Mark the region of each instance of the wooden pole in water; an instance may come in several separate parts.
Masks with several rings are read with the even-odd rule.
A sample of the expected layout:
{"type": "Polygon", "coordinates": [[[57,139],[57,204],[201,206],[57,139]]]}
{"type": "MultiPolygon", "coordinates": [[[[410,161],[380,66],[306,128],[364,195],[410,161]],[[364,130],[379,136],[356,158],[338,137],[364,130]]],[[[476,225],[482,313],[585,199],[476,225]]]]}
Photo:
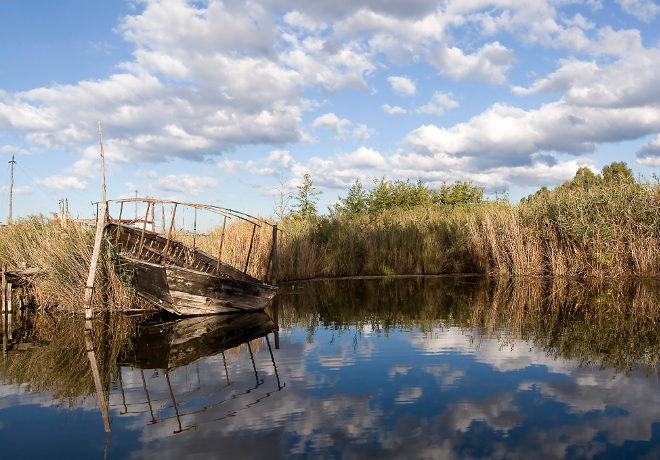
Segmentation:
{"type": "MultiPolygon", "coordinates": [[[[106,198],[105,171],[104,160],[104,153],[102,139],[102,125],[99,121],[100,143],[100,147],[102,190],[102,201],[100,210],[97,217],[97,223],[94,246],[87,279],[85,287],[84,300],[85,315],[86,321],[91,322],[93,316],[92,307],[92,302],[94,287],[96,273],[101,250],[103,235],[105,229],[106,219],[108,212],[108,204],[106,198]]],[[[91,330],[91,323],[88,325],[91,330]]]]}
{"type": "Polygon", "coordinates": [[[106,433],[111,431],[108,401],[106,400],[101,378],[96,357],[92,335],[92,330],[86,326],[84,334],[86,349],[91,369],[100,409],[102,413],[104,428],[106,433]]]}
{"type": "Polygon", "coordinates": [[[13,298],[12,300],[13,294],[13,287],[12,283],[7,283],[7,312],[6,316],[7,320],[7,333],[8,339],[10,342],[13,338],[12,326],[13,318],[13,298]]]}
{"type": "Polygon", "coordinates": [[[279,315],[280,303],[279,298],[276,297],[271,304],[273,315],[273,319],[275,323],[274,338],[275,348],[279,350],[280,349],[279,330],[279,315]]]}
{"type": "Polygon", "coordinates": [[[230,383],[229,377],[228,375],[228,371],[225,354],[224,351],[222,353],[225,372],[227,383],[228,386],[230,383]]]}
{"type": "Polygon", "coordinates": [[[168,388],[175,412],[179,428],[179,430],[178,431],[174,431],[175,434],[183,431],[177,403],[172,389],[168,371],[164,371],[168,388]]]}
{"type": "Polygon", "coordinates": [[[7,223],[8,225],[12,225],[12,219],[13,197],[14,173],[14,166],[16,163],[14,155],[12,155],[12,159],[9,162],[10,166],[11,164],[10,171],[9,196],[8,214],[7,223]]]}
{"type": "Polygon", "coordinates": [[[277,380],[278,390],[280,390],[284,387],[281,384],[278,371],[276,365],[269,339],[268,334],[265,336],[269,351],[274,370],[275,375],[277,380]]]}

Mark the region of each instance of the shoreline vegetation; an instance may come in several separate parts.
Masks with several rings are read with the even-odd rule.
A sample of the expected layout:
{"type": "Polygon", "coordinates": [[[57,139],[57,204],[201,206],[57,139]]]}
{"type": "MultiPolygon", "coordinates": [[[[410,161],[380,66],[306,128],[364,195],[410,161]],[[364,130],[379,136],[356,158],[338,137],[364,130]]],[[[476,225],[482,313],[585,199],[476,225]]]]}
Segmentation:
{"type": "MultiPolygon", "coordinates": [[[[625,277],[656,278],[660,276],[660,186],[656,177],[654,183],[637,181],[625,163],[612,163],[598,174],[581,167],[573,179],[551,190],[544,188],[513,205],[502,199],[484,201],[482,189],[467,182],[457,182],[432,189],[422,182],[375,180],[373,189],[365,190],[357,179],[344,198],[340,198],[324,217],[317,214],[317,191],[308,174],[298,190],[292,212],[280,214],[277,224],[283,230],[278,245],[278,263],[275,271],[278,281],[359,276],[397,275],[480,274],[490,276],[547,276],[613,278],[625,277]]],[[[32,283],[32,293],[38,305],[58,305],[69,311],[79,310],[94,239],[94,229],[81,224],[32,216],[0,229],[0,262],[10,269],[32,267],[44,271],[32,283]]],[[[126,309],[144,305],[130,288],[130,274],[123,272],[113,244],[106,240],[94,301],[94,305],[108,305],[110,309],[126,309]]],[[[235,223],[226,228],[222,256],[223,261],[238,267],[245,258],[253,229],[249,223],[235,223]]],[[[256,231],[249,273],[260,279],[267,273],[271,246],[270,227],[256,231]]],[[[219,254],[222,229],[217,227],[204,235],[195,235],[196,246],[211,254],[219,254]]],[[[174,238],[191,244],[193,235],[180,230],[174,238]]]]}

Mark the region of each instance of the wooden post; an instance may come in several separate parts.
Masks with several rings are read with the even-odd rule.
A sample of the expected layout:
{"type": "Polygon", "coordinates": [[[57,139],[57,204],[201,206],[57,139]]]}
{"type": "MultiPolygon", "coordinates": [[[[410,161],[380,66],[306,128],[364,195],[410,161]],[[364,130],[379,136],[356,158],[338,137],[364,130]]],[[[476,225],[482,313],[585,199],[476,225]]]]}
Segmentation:
{"type": "Polygon", "coordinates": [[[247,273],[248,267],[250,259],[251,253],[253,247],[253,243],[256,230],[256,223],[253,223],[253,227],[251,236],[250,243],[246,259],[245,266],[243,271],[246,275],[247,273]]]}
{"type": "Polygon", "coordinates": [[[8,321],[6,305],[6,268],[3,264],[1,273],[2,289],[2,306],[2,312],[3,334],[3,354],[6,360],[8,349],[8,321]]]}
{"type": "Polygon", "coordinates": [[[174,227],[176,212],[177,206],[176,202],[173,207],[170,226],[167,236],[166,242],[161,259],[161,264],[165,263],[168,255],[172,234],[174,227]]]}
{"type": "Polygon", "coordinates": [[[224,216],[223,223],[221,238],[219,251],[218,254],[218,259],[216,268],[216,272],[220,275],[220,270],[221,262],[223,247],[225,236],[226,224],[227,220],[227,216],[224,216]]]}
{"type": "Polygon", "coordinates": [[[161,219],[162,227],[162,233],[165,233],[165,211],[164,206],[165,208],[164,202],[161,206],[162,216],[162,221],[161,219]]]}
{"type": "Polygon", "coordinates": [[[277,265],[278,257],[277,249],[278,239],[278,226],[273,224],[272,231],[272,241],[269,267],[270,271],[270,280],[267,275],[265,282],[270,282],[271,285],[276,285],[277,281],[276,269],[277,265]]]}
{"type": "Polygon", "coordinates": [[[16,163],[14,155],[12,155],[12,159],[9,162],[10,166],[11,164],[10,171],[9,194],[8,216],[7,221],[7,225],[12,225],[13,221],[12,220],[13,200],[14,170],[14,166],[16,163]]]}
{"type": "Polygon", "coordinates": [[[197,225],[197,208],[194,208],[194,213],[193,232],[193,252],[195,252],[196,248],[197,225]]]}
{"type": "Polygon", "coordinates": [[[105,169],[104,160],[104,153],[102,137],[102,125],[99,120],[99,131],[100,149],[101,169],[102,191],[102,199],[100,211],[97,212],[97,222],[94,246],[84,293],[84,304],[86,324],[91,331],[91,321],[93,316],[92,307],[92,302],[96,272],[100,255],[104,231],[108,214],[108,203],[106,199],[105,169]]]}
{"type": "MultiPolygon", "coordinates": [[[[103,136],[102,124],[100,120],[98,123],[99,129],[100,154],[101,162],[101,169],[102,191],[102,201],[107,203],[106,194],[105,168],[104,155],[103,136]]],[[[107,205],[105,211],[108,212],[107,205]]]]}
{"type": "Polygon", "coordinates": [[[60,221],[61,226],[63,227],[64,225],[64,204],[63,199],[60,199],[58,203],[59,207],[58,217],[60,221]]]}
{"type": "Polygon", "coordinates": [[[12,283],[7,283],[7,306],[6,304],[7,312],[6,316],[7,320],[7,333],[8,339],[10,342],[13,338],[12,326],[13,318],[13,297],[12,293],[13,287],[12,283]]]}
{"type": "Polygon", "coordinates": [[[107,202],[103,202],[99,213],[98,214],[96,232],[94,246],[87,279],[85,287],[84,299],[85,317],[88,321],[92,319],[93,315],[91,303],[93,295],[95,279],[98,262],[100,255],[105,225],[105,217],[107,213],[107,202]]]}
{"type": "Polygon", "coordinates": [[[151,228],[152,232],[155,232],[155,206],[156,202],[152,203],[151,212],[151,224],[152,222],[151,228]]]}
{"type": "Polygon", "coordinates": [[[144,238],[145,233],[146,229],[147,221],[149,214],[151,204],[152,203],[148,202],[144,220],[140,239],[139,248],[136,256],[137,258],[141,258],[141,253],[143,248],[144,238]]]}

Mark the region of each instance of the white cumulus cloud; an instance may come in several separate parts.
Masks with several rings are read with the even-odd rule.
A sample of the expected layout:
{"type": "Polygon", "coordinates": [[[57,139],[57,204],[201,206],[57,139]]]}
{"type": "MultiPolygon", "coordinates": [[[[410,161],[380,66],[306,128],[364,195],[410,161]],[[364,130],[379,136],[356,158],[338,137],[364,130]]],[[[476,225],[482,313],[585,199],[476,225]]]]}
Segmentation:
{"type": "Polygon", "coordinates": [[[390,85],[395,92],[401,95],[411,96],[416,93],[416,87],[414,82],[410,79],[406,77],[400,76],[391,76],[387,78],[390,85]]]}

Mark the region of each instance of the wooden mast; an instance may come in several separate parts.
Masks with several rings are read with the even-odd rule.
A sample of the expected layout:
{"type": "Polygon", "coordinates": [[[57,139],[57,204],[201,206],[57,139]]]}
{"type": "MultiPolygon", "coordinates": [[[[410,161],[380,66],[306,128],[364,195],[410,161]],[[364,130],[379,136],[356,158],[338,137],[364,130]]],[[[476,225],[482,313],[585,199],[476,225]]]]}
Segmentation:
{"type": "Polygon", "coordinates": [[[92,299],[93,295],[95,278],[100,254],[107,213],[108,214],[106,194],[105,171],[103,142],[102,125],[99,120],[99,135],[100,147],[101,169],[102,191],[102,200],[100,209],[97,216],[97,225],[94,246],[85,288],[84,299],[85,317],[91,330],[91,320],[93,316],[92,307],[92,299]]]}

